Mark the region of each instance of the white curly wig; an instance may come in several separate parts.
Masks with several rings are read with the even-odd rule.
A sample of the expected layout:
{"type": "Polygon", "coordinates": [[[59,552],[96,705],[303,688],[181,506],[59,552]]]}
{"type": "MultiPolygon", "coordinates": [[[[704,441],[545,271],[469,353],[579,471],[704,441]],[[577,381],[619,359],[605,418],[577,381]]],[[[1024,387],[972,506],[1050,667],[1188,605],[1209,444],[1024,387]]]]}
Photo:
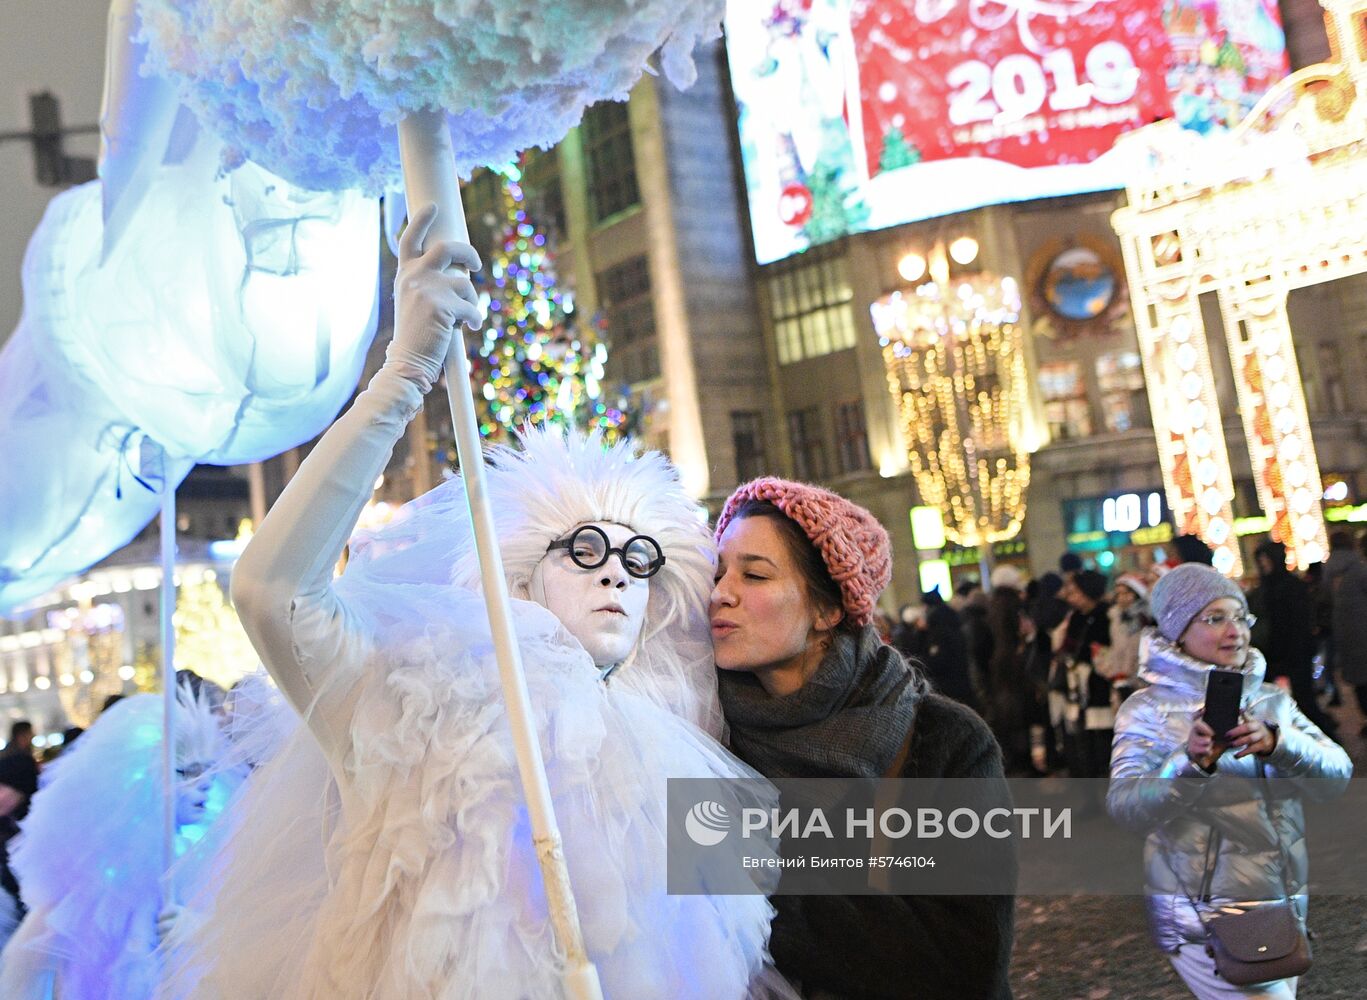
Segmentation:
{"type": "MultiPolygon", "coordinates": [[[[706,612],[716,556],[703,509],[685,493],[675,469],[660,452],[638,453],[630,443],[606,444],[597,432],[588,435],[556,429],[525,429],[518,436],[518,448],[499,446],[486,452],[487,492],[511,597],[530,601],[532,576],[551,543],[585,522],[613,522],[656,539],[665,555],[665,566],[651,578],[645,622],[635,651],[612,681],[634,689],[716,734],[721,728],[706,612]]],[[[403,586],[451,584],[478,591],[480,574],[462,478],[456,476],[404,506],[392,522],[375,532],[360,533],[352,539],[350,559],[339,590],[380,584],[403,586]]]]}

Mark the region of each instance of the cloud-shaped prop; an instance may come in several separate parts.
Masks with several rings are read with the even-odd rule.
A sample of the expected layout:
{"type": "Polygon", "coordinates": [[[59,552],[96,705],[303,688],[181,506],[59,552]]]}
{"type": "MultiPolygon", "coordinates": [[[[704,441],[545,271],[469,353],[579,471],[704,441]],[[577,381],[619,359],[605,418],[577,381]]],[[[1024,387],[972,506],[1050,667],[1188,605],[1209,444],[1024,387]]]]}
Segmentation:
{"type": "Polygon", "coordinates": [[[685,87],[695,79],[691,53],[697,42],[718,34],[725,0],[227,0],[139,0],[150,69],[178,82],[182,99],[227,145],[229,167],[249,159],[301,186],[321,191],[355,187],[376,194],[401,184],[395,123],[414,110],[447,110],[459,172],[466,176],[474,167],[509,162],[523,149],[554,144],[579,122],[585,108],[603,99],[624,99],[653,54],[660,49],[662,66],[670,80],[685,87]]]}

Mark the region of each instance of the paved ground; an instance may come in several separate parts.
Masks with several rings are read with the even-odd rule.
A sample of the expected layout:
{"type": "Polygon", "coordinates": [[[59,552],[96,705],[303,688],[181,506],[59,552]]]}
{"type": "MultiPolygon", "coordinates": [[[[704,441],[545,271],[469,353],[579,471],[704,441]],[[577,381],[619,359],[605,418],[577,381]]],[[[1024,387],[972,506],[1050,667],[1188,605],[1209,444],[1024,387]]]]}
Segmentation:
{"type": "MultiPolygon", "coordinates": [[[[1016,946],[1013,959],[1012,982],[1016,1000],[1189,1000],[1190,994],[1149,938],[1141,897],[1023,897],[1018,901],[1016,946]]],[[[1311,925],[1316,933],[1314,967],[1302,983],[1297,1000],[1324,1000],[1328,998],[1367,999],[1367,896],[1327,896],[1311,899],[1311,925]]],[[[1357,780],[1367,781],[1367,745],[1357,734],[1364,721],[1352,705],[1332,711],[1340,720],[1344,741],[1357,766],[1357,780]]],[[[1367,820],[1364,816],[1364,846],[1367,850],[1367,820]]]]}

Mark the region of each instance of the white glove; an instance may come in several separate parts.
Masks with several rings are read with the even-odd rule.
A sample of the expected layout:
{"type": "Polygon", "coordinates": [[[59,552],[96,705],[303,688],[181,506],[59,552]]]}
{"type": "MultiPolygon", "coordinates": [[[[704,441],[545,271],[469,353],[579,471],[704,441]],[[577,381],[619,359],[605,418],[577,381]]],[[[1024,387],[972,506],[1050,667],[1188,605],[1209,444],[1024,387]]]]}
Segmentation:
{"type": "Polygon", "coordinates": [[[437,241],[426,247],[426,238],[437,215],[436,205],[428,204],[412,217],[400,240],[400,265],[395,279],[394,294],[396,316],[394,337],[386,351],[387,367],[413,382],[425,395],[440,376],[455,325],[460,322],[474,329],[483,325],[484,314],[469,274],[452,267],[478,271],[482,265],[476,252],[468,243],[437,241]]]}
{"type": "Polygon", "coordinates": [[[182,915],[183,908],[175,903],[163,907],[157,917],[156,925],[159,940],[164,943],[170,937],[182,915]]]}
{"type": "Polygon", "coordinates": [[[176,943],[195,933],[204,923],[202,915],[196,910],[177,904],[164,905],[157,918],[157,929],[159,942],[164,946],[176,943]]]}

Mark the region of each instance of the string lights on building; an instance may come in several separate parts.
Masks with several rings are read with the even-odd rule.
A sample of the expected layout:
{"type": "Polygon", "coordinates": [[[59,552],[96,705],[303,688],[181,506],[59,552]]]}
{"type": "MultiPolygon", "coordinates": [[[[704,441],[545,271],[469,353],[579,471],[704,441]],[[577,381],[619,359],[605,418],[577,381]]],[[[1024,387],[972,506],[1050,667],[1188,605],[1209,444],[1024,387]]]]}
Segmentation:
{"type": "MultiPolygon", "coordinates": [[[[936,246],[928,266],[932,279],[913,290],[893,292],[870,308],[882,351],[888,380],[922,503],[943,511],[946,535],[958,545],[987,547],[1016,536],[1024,521],[1029,473],[1028,435],[1024,432],[1027,380],[1020,321],[1020,291],[1015,280],[981,273],[950,280],[943,247],[936,246]]],[[[963,241],[955,241],[955,260],[974,258],[963,241]]]]}

